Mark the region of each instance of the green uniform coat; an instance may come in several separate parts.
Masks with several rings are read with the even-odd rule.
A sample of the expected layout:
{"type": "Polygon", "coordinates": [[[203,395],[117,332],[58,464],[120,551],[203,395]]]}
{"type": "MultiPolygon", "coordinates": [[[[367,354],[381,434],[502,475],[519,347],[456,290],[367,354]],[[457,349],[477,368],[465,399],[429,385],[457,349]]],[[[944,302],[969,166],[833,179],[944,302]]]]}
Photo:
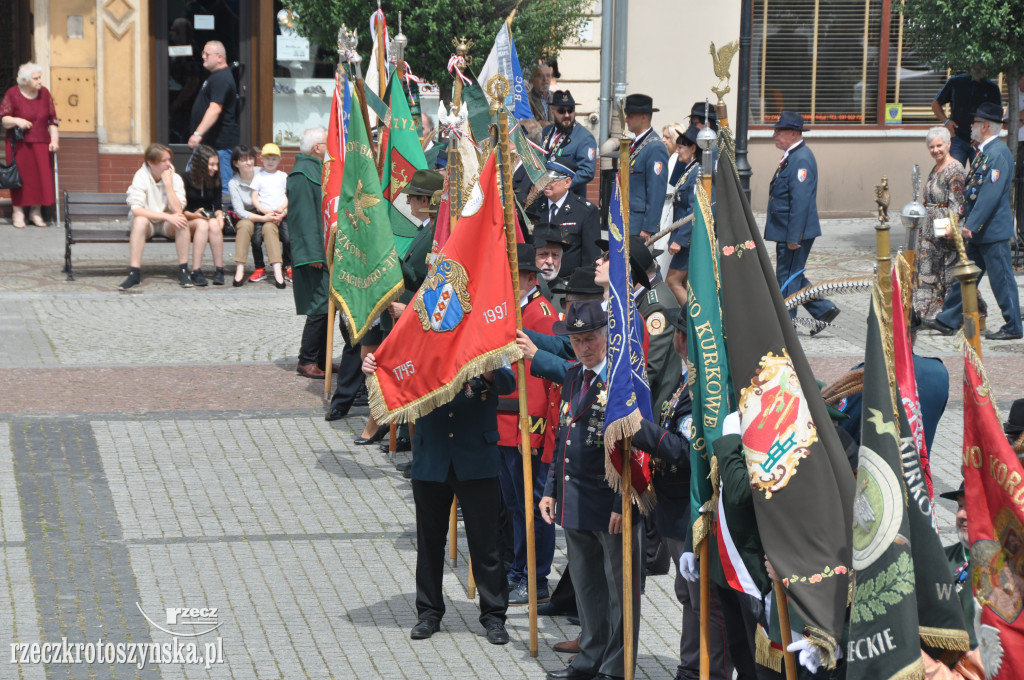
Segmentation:
{"type": "Polygon", "coordinates": [[[326,267],[321,216],[321,192],[322,162],[319,158],[299,153],[287,180],[288,220],[293,268],[293,290],[297,315],[327,314],[328,308],[329,275],[326,267]],[[319,263],[324,266],[318,269],[308,265],[319,263]]]}

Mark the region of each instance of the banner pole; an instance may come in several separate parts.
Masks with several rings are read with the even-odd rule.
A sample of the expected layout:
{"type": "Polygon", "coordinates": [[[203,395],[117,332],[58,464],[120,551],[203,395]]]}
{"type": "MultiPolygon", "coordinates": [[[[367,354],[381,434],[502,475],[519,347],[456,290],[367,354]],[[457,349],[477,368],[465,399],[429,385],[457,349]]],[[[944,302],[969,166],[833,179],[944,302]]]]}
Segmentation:
{"type": "MultiPolygon", "coordinates": [[[[448,141],[447,180],[450,211],[449,234],[454,233],[458,217],[464,205],[462,186],[463,180],[462,166],[458,144],[458,136],[452,131],[448,141]]],[[[449,115],[457,118],[459,109],[462,103],[462,90],[463,84],[460,76],[461,72],[457,64],[455,69],[451,104],[449,115]]],[[[456,54],[453,58],[459,60],[463,63],[468,64],[470,60],[467,55],[472,43],[464,38],[454,38],[451,43],[455,46],[456,54]]]]}
{"type": "MultiPolygon", "coordinates": [[[[633,680],[635,659],[633,623],[634,615],[633,607],[632,500],[631,467],[631,436],[623,437],[621,454],[622,462],[621,480],[622,552],[623,631],[624,675],[625,680],[633,680]]],[[[627,274],[630,266],[629,242],[630,238],[629,209],[629,162],[630,140],[626,135],[625,113],[620,103],[621,127],[618,175],[619,182],[621,214],[623,227],[623,242],[627,274]]]]}
{"type": "Polygon", "coordinates": [[[961,290],[963,325],[963,333],[966,340],[976,352],[980,360],[982,356],[980,337],[980,328],[977,299],[977,281],[981,271],[967,256],[961,232],[961,227],[954,212],[950,209],[950,219],[955,242],[959,257],[957,264],[954,268],[954,275],[961,285],[961,290]]]}
{"type": "Polygon", "coordinates": [[[787,595],[780,581],[776,578],[773,582],[775,601],[779,617],[787,680],[797,680],[797,662],[795,654],[787,649],[792,641],[787,595]]]}
{"type": "MultiPolygon", "coordinates": [[[[332,395],[331,387],[333,368],[334,323],[336,311],[336,304],[333,295],[328,295],[328,317],[326,347],[325,376],[324,393],[328,396],[332,395]]],[[[330,283],[333,272],[334,259],[333,255],[335,235],[333,229],[329,235],[325,250],[327,254],[325,258],[330,283]]],[[[338,41],[338,50],[339,60],[336,69],[336,91],[339,77],[343,72],[343,67],[345,51],[344,44],[344,34],[339,32],[338,41]]]]}
{"type": "MultiPolygon", "coordinates": [[[[487,83],[488,94],[491,98],[491,114],[497,114],[499,138],[499,162],[501,170],[503,213],[507,254],[511,273],[517,330],[523,330],[518,257],[516,242],[514,205],[508,119],[504,103],[509,90],[509,83],[503,76],[495,75],[487,83]]],[[[518,398],[520,443],[522,459],[527,560],[530,635],[530,656],[538,657],[536,548],[534,526],[534,500],[532,456],[527,398],[525,362],[521,357],[516,363],[517,394],[518,398]]]]}

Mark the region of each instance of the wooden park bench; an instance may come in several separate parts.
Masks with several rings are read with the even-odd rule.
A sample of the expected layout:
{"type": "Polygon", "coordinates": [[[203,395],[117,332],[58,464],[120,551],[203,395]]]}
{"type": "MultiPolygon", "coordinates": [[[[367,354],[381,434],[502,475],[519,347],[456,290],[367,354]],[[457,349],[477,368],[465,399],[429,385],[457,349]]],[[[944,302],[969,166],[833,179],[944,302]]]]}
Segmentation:
{"type": "MultiPolygon", "coordinates": [[[[72,268],[72,245],[79,243],[107,243],[128,244],[131,226],[131,217],[124,193],[99,193],[63,191],[63,216],[65,232],[65,264],[62,271],[66,273],[69,281],[74,280],[72,268]],[[114,228],[107,226],[113,222],[114,228]],[[81,225],[91,223],[91,227],[81,225]],[[95,223],[105,223],[98,227],[95,223]]],[[[225,228],[224,242],[233,242],[235,238],[233,229],[225,228]]],[[[166,242],[172,242],[162,235],[155,235],[152,240],[159,239],[166,242]]]]}

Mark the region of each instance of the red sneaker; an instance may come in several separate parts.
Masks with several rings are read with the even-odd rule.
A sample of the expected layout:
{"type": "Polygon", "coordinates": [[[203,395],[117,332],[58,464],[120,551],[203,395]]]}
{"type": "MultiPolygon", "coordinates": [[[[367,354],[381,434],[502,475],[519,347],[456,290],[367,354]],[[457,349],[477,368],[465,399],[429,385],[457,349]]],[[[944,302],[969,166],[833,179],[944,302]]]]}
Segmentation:
{"type": "Polygon", "coordinates": [[[249,278],[249,282],[257,282],[262,281],[267,279],[266,268],[256,268],[249,278]]]}

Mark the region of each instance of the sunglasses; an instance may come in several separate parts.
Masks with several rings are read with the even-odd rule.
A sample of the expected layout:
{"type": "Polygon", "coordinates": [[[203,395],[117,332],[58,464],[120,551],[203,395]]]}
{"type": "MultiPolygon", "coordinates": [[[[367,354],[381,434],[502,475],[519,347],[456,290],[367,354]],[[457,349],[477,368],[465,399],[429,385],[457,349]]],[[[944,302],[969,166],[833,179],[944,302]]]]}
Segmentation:
{"type": "Polygon", "coordinates": [[[557,108],[556,111],[557,113],[562,114],[574,113],[574,108],[557,108]]]}

